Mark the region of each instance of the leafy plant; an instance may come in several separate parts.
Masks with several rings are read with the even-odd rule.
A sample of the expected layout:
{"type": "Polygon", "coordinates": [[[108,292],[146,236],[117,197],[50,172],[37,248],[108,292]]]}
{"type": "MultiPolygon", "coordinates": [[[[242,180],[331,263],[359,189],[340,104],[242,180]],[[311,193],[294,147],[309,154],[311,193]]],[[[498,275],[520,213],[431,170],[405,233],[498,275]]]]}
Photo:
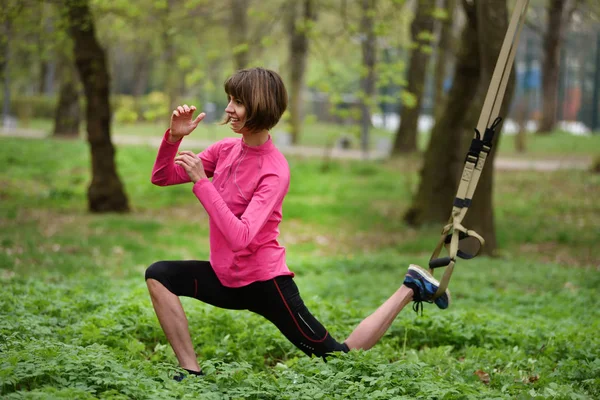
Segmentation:
{"type": "MultiPolygon", "coordinates": [[[[253,313],[217,309],[188,298],[181,299],[189,319],[193,344],[206,375],[201,378],[187,377],[180,383],[171,380],[178,364],[155,316],[143,279],[145,268],[157,259],[208,258],[207,218],[187,186],[156,188],[148,182],[155,149],[144,147],[121,147],[116,155],[136,210],[129,215],[88,215],[85,211],[88,156],[84,142],[0,139],[0,224],[0,397],[5,398],[159,399],[174,398],[233,399],[351,399],[600,398],[599,275],[595,268],[598,215],[595,200],[598,196],[597,176],[581,171],[500,173],[497,180],[498,229],[504,257],[459,261],[451,282],[453,305],[445,312],[427,304],[423,317],[405,309],[374,349],[333,355],[326,361],[307,357],[291,345],[271,324],[253,313]]],[[[408,263],[424,264],[439,232],[436,226],[416,231],[404,226],[398,216],[411,197],[406,184],[418,171],[407,164],[333,162],[327,174],[320,174],[320,160],[290,158],[293,182],[284,206],[285,219],[281,238],[288,250],[288,262],[308,307],[338,340],[343,340],[362,319],[377,308],[401,283],[408,263]]]]}

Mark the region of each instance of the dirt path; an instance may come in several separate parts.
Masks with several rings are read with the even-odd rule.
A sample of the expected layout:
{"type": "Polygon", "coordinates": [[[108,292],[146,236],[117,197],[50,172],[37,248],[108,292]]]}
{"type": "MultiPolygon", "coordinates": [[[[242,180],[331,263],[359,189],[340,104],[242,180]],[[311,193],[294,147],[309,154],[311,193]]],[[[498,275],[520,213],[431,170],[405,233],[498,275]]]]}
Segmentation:
{"type": "MultiPolygon", "coordinates": [[[[495,168],[503,170],[520,170],[553,171],[564,169],[590,169],[592,161],[590,157],[570,158],[561,158],[557,157],[545,159],[527,159],[504,157],[497,157],[495,161],[495,168]]],[[[145,145],[156,147],[160,144],[161,137],[150,137],[126,135],[112,135],[114,144],[131,145],[145,145]]],[[[324,148],[301,146],[277,146],[284,154],[289,155],[312,157],[322,157],[326,154],[324,148]]],[[[45,132],[37,130],[17,129],[6,131],[0,128],[0,136],[32,138],[43,138],[48,136],[45,132]]],[[[329,157],[337,159],[364,159],[362,151],[353,149],[345,150],[335,148],[330,150],[329,157]]],[[[210,145],[211,141],[186,138],[186,146],[191,149],[199,150],[210,145]]],[[[373,149],[369,154],[368,159],[374,160],[387,158],[387,154],[373,149]]]]}

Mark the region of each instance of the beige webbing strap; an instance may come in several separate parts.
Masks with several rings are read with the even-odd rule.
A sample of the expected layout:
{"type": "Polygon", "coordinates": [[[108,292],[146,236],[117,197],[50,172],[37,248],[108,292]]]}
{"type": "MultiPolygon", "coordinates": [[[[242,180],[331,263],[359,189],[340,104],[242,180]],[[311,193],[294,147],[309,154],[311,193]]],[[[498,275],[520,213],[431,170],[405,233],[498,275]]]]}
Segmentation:
{"type": "MultiPolygon", "coordinates": [[[[467,156],[457,191],[456,199],[463,204],[454,204],[448,224],[443,228],[440,240],[430,259],[430,270],[432,274],[435,267],[445,266],[445,271],[434,299],[440,296],[446,291],[453,271],[459,244],[460,232],[478,239],[483,247],[484,239],[474,231],[467,230],[461,223],[468,209],[469,203],[474,193],[483,169],[488,153],[491,149],[491,145],[482,144],[482,149],[477,156],[471,154],[467,156]],[[449,257],[445,259],[438,258],[441,251],[449,234],[452,234],[449,245],[449,257]]],[[[529,0],[517,0],[488,89],[477,126],[477,131],[474,138],[482,141],[484,132],[489,128],[493,130],[499,122],[498,114],[502,103],[517,50],[521,31],[525,21],[529,0]],[[490,126],[493,117],[494,123],[490,126]]]]}
{"type": "MultiPolygon", "coordinates": [[[[507,82],[512,68],[512,62],[518,44],[520,32],[525,20],[526,8],[530,0],[517,0],[504,40],[495,69],[493,73],[481,114],[477,125],[477,129],[482,132],[488,127],[491,120],[495,105],[502,103],[505,90],[500,91],[502,79],[507,82]],[[512,52],[512,60],[510,58],[512,52]]],[[[495,111],[499,111],[499,105],[495,111]]]]}
{"type": "MultiPolygon", "coordinates": [[[[511,32],[511,25],[507,31],[497,65],[494,72],[482,110],[477,127],[478,133],[479,131],[482,135],[499,114],[506,90],[514,61],[517,51],[520,35],[526,18],[526,11],[528,6],[529,0],[520,0],[515,7],[511,21],[517,18],[517,27],[516,32],[511,32]],[[505,49],[505,45],[511,34],[515,36],[510,42],[510,47],[508,56],[502,53],[505,49]],[[504,66],[500,65],[500,61],[504,61],[504,66]]],[[[466,196],[461,198],[472,199],[486,160],[490,147],[480,153],[466,192],[466,196]]],[[[462,221],[469,207],[463,207],[459,215],[458,221],[462,221]]]]}

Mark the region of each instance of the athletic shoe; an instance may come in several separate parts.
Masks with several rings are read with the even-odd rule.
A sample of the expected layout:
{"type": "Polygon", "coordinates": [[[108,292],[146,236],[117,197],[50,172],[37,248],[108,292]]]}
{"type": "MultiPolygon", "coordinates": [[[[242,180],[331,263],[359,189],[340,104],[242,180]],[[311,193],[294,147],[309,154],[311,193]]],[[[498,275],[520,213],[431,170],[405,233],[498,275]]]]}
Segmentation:
{"type": "Polygon", "coordinates": [[[202,371],[196,372],[198,371],[192,371],[187,369],[183,369],[185,370],[181,372],[177,375],[173,377],[174,380],[180,382],[184,379],[189,375],[197,377],[204,375],[202,371]]]}
{"type": "Polygon", "coordinates": [[[439,297],[434,300],[432,299],[438,289],[439,283],[430,273],[417,265],[411,264],[405,276],[404,285],[412,289],[414,293],[413,298],[414,303],[413,308],[417,313],[421,307],[421,314],[422,312],[422,302],[434,303],[441,309],[445,309],[449,307],[450,303],[450,294],[448,289],[439,297]]]}

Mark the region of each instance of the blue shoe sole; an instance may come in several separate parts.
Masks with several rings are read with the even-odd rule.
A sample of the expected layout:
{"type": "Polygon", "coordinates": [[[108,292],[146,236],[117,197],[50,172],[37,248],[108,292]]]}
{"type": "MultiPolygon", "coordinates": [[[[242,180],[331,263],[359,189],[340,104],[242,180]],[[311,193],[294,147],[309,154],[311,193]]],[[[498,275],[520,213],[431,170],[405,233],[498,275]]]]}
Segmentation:
{"type": "MultiPolygon", "coordinates": [[[[437,287],[440,285],[439,281],[434,278],[428,271],[419,266],[414,264],[410,264],[408,269],[416,272],[420,275],[426,280],[437,287]]],[[[440,309],[445,309],[449,307],[451,303],[451,298],[449,289],[446,289],[446,293],[448,298],[448,303],[446,307],[442,307],[436,302],[441,299],[441,297],[433,301],[440,309]]]]}

